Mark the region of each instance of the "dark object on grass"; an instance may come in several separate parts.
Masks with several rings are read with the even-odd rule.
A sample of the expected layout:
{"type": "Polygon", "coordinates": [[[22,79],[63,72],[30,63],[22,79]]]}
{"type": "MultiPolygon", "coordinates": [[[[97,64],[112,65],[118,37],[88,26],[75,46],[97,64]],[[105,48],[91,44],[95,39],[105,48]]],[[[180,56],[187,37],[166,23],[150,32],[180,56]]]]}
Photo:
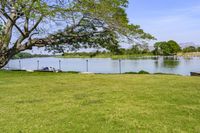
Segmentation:
{"type": "Polygon", "coordinates": [[[43,68],[39,70],[34,70],[37,72],[62,72],[62,70],[58,69],[57,71],[55,68],[51,67],[43,67],[43,68]]]}
{"type": "Polygon", "coordinates": [[[12,70],[10,71],[25,71],[27,70],[16,69],[14,69],[12,70]]]}
{"type": "Polygon", "coordinates": [[[165,73],[157,72],[159,73],[155,73],[153,74],[160,75],[180,75],[178,74],[169,73],[165,73]]]}
{"type": "Polygon", "coordinates": [[[190,75],[193,76],[200,76],[200,72],[191,72],[190,75]]]}
{"type": "Polygon", "coordinates": [[[68,71],[65,73],[76,74],[81,73],[77,71],[68,71]]]}
{"type": "Polygon", "coordinates": [[[49,71],[51,70],[47,67],[45,67],[40,70],[44,71],[49,71]]]}

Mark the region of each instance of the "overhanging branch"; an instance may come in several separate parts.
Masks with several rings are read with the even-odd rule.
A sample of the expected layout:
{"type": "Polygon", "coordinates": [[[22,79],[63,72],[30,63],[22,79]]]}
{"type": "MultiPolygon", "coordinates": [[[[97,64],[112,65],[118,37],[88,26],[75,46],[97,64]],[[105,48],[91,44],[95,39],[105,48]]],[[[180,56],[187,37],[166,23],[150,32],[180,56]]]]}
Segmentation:
{"type": "Polygon", "coordinates": [[[16,21],[12,19],[8,14],[4,12],[0,9],[0,12],[8,19],[12,22],[12,23],[23,36],[25,36],[25,35],[21,29],[19,29],[21,28],[17,26],[15,22],[16,21]]]}

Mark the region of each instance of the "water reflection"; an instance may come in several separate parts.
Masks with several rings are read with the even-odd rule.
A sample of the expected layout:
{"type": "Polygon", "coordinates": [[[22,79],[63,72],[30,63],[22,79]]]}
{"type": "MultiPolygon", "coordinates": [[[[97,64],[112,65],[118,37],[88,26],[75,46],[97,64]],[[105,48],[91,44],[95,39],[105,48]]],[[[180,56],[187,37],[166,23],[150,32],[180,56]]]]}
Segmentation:
{"type": "Polygon", "coordinates": [[[169,68],[175,68],[180,64],[180,60],[174,60],[164,59],[162,63],[162,67],[169,68]]]}

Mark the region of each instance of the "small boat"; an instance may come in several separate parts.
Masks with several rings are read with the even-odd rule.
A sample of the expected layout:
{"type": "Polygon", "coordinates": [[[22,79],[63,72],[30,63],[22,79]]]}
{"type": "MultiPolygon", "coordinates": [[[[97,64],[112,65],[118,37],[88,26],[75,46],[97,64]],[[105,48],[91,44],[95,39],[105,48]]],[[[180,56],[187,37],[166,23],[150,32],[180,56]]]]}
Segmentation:
{"type": "Polygon", "coordinates": [[[191,72],[190,75],[193,76],[200,76],[200,72],[191,72]]]}

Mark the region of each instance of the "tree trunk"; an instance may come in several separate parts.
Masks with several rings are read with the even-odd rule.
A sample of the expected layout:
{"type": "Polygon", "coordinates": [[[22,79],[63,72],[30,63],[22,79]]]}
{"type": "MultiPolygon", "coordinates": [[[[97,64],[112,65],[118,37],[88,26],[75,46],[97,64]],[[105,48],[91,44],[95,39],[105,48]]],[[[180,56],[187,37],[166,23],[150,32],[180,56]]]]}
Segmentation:
{"type": "Polygon", "coordinates": [[[16,54],[15,50],[11,49],[10,50],[2,51],[0,51],[0,68],[2,68],[7,65],[7,64],[12,57],[16,54]]]}

